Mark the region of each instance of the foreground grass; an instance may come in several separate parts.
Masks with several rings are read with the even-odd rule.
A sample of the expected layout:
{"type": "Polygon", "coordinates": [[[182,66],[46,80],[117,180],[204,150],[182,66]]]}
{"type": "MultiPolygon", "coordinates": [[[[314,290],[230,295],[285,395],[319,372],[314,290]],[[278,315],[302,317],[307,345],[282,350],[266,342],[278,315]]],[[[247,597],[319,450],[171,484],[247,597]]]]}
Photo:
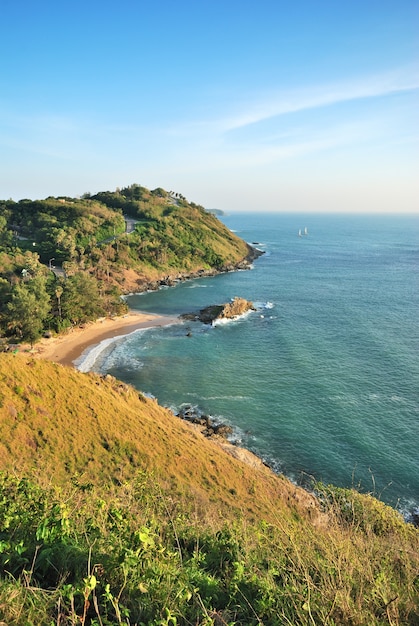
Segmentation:
{"type": "Polygon", "coordinates": [[[113,624],[149,625],[178,624],[330,624],[372,625],[387,624],[419,624],[418,601],[418,538],[415,529],[405,524],[393,510],[353,492],[329,488],[323,492],[328,501],[328,528],[317,529],[306,521],[279,510],[276,524],[249,523],[244,519],[222,524],[206,525],[188,509],[162,492],[151,475],[142,474],[108,494],[105,500],[99,488],[41,489],[28,480],[2,475],[0,509],[0,617],[7,625],[72,624],[108,625],[113,624]],[[348,521],[347,510],[358,512],[348,521]]]}
{"type": "Polygon", "coordinates": [[[0,355],[0,584],[0,624],[9,626],[210,625],[278,625],[419,626],[419,531],[404,522],[399,514],[374,498],[353,491],[317,485],[317,499],[265,468],[252,468],[205,439],[155,403],[115,379],[81,374],[71,369],[19,355],[0,355]]]}

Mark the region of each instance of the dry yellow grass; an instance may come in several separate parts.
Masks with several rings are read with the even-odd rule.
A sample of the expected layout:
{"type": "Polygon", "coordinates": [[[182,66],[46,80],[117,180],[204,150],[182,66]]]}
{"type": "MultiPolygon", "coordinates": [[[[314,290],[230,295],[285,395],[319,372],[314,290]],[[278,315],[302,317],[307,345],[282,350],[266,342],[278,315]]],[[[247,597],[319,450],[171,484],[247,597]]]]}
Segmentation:
{"type": "Polygon", "coordinates": [[[229,447],[206,439],[195,429],[129,386],[109,377],[82,374],[71,368],[19,354],[14,355],[0,354],[0,469],[21,473],[36,472],[41,480],[60,484],[76,477],[78,482],[106,486],[117,484],[134,476],[138,470],[146,471],[156,477],[163,489],[194,503],[194,507],[207,514],[223,517],[242,515],[247,518],[272,520],[280,503],[316,518],[317,505],[314,498],[259,463],[256,469],[246,462],[246,455],[235,458],[224,448],[229,447]]]}

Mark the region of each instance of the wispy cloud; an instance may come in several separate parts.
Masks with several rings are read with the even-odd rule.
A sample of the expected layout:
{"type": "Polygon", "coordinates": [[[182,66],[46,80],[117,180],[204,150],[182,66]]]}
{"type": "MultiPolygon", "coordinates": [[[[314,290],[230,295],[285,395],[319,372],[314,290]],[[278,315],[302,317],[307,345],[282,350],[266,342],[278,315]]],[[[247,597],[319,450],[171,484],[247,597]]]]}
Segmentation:
{"type": "Polygon", "coordinates": [[[55,112],[46,110],[42,113],[16,113],[12,111],[0,110],[0,147],[5,151],[19,153],[23,155],[37,155],[53,159],[77,161],[92,154],[95,149],[94,142],[95,138],[103,136],[103,129],[91,119],[78,115],[61,115],[55,112]]]}
{"type": "Polygon", "coordinates": [[[399,133],[395,120],[404,118],[402,109],[396,107],[356,109],[356,116],[348,108],[336,109],[336,115],[322,114],[320,108],[371,98],[384,98],[393,94],[413,92],[419,89],[419,73],[410,67],[397,70],[329,84],[305,86],[269,94],[256,101],[254,97],[237,96],[235,103],[205,102],[205,106],[229,108],[231,114],[199,118],[196,110],[187,113],[192,121],[187,123],[175,117],[166,122],[152,119],[152,113],[144,110],[126,118],[103,116],[93,119],[88,115],[61,115],[53,111],[25,115],[3,110],[0,125],[0,146],[27,155],[35,153],[51,158],[67,160],[104,160],[115,154],[121,162],[147,163],[154,158],[158,163],[171,162],[174,168],[183,163],[190,168],[201,167],[214,169],[256,166],[351,146],[364,146],[370,142],[407,142],[411,134],[411,128],[407,131],[403,122],[403,133],[399,133]],[[304,115],[285,116],[302,112],[304,115]]]}
{"type": "Polygon", "coordinates": [[[274,138],[270,141],[259,141],[224,144],[197,144],[195,150],[187,155],[186,162],[182,147],[179,147],[177,162],[191,168],[202,168],[202,164],[205,163],[205,167],[210,170],[236,169],[252,167],[262,167],[281,161],[288,160],[337,149],[368,143],[373,135],[379,136],[378,128],[368,122],[359,122],[331,126],[327,129],[321,129],[302,132],[288,133],[274,138]],[[191,153],[195,156],[191,160],[191,153]]]}
{"type": "MultiPolygon", "coordinates": [[[[222,135],[282,116],[357,101],[375,98],[384,98],[395,94],[415,91],[419,89],[419,68],[408,66],[391,71],[334,82],[297,87],[290,89],[271,91],[263,96],[251,94],[238,94],[236,100],[243,103],[236,107],[230,106],[231,113],[209,118],[199,118],[186,122],[176,122],[166,127],[166,133],[174,137],[206,135],[222,135]]],[[[229,105],[223,102],[220,106],[226,109],[229,105]]],[[[214,109],[218,106],[214,101],[214,109]]]]}
{"type": "Polygon", "coordinates": [[[410,68],[404,68],[396,71],[368,76],[352,80],[320,85],[314,85],[270,96],[262,102],[252,104],[236,114],[218,121],[219,128],[225,132],[258,123],[279,116],[363,99],[384,97],[403,92],[419,90],[419,70],[410,68]]]}
{"type": "Polygon", "coordinates": [[[394,104],[363,107],[336,107],[332,116],[328,111],[325,116],[319,109],[369,99],[383,99],[394,94],[411,93],[419,89],[419,71],[405,67],[396,71],[365,76],[356,79],[301,87],[260,97],[258,103],[253,96],[246,101],[233,113],[207,119],[202,118],[185,124],[180,123],[166,128],[163,133],[177,158],[177,162],[189,161],[191,168],[205,162],[210,169],[230,167],[262,166],[279,161],[337,149],[362,150],[375,145],[387,145],[409,132],[406,112],[411,110],[411,105],[394,104]]]}

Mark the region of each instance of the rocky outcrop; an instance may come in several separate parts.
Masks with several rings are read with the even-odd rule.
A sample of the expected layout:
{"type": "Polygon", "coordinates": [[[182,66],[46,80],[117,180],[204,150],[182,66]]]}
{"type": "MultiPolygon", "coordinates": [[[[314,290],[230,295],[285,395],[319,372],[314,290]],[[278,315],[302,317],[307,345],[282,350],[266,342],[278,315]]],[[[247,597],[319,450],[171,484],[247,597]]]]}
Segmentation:
{"type": "Polygon", "coordinates": [[[248,264],[250,264],[255,260],[266,253],[264,251],[254,247],[249,244],[247,244],[248,252],[247,257],[246,255],[245,262],[248,264]]]}
{"type": "Polygon", "coordinates": [[[218,317],[220,318],[233,319],[245,313],[250,310],[254,311],[256,310],[252,302],[239,297],[235,297],[231,302],[224,305],[221,313],[218,317]]]}
{"type": "Polygon", "coordinates": [[[219,437],[225,439],[232,434],[233,430],[231,426],[223,423],[216,423],[210,416],[203,414],[197,409],[190,405],[186,405],[181,410],[176,416],[186,421],[197,426],[202,434],[206,437],[210,438],[215,437],[219,437]]]}
{"type": "Polygon", "coordinates": [[[206,307],[195,313],[187,313],[180,316],[183,319],[194,321],[200,321],[206,324],[213,324],[216,320],[227,319],[234,319],[251,310],[254,311],[256,310],[252,302],[248,301],[243,298],[235,297],[231,302],[218,305],[213,305],[206,307]]]}

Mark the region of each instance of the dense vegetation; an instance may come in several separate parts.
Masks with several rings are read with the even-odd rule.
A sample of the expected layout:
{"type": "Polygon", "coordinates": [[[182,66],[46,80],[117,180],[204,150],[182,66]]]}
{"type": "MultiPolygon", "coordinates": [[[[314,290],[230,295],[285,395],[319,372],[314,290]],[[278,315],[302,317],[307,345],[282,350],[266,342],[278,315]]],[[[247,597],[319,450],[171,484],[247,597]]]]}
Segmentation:
{"type": "Polygon", "coordinates": [[[371,497],[348,490],[317,486],[317,499],[261,465],[256,469],[228,454],[221,442],[208,441],[187,424],[133,389],[108,376],[89,375],[23,354],[1,354],[0,359],[0,593],[0,621],[8,626],[71,625],[109,626],[118,624],[162,626],[191,625],[339,625],[419,625],[419,530],[405,523],[394,510],[371,497]]]}
{"type": "Polygon", "coordinates": [[[144,289],[160,280],[186,275],[224,270],[233,267],[245,259],[249,252],[248,246],[230,231],[213,215],[178,194],[169,193],[160,188],[150,191],[138,184],[113,192],[102,192],[92,196],[87,194],[81,199],[62,197],[42,200],[0,201],[0,336],[34,343],[46,330],[59,332],[67,327],[106,315],[118,314],[125,310],[125,304],[120,298],[120,294],[144,289]]]}

